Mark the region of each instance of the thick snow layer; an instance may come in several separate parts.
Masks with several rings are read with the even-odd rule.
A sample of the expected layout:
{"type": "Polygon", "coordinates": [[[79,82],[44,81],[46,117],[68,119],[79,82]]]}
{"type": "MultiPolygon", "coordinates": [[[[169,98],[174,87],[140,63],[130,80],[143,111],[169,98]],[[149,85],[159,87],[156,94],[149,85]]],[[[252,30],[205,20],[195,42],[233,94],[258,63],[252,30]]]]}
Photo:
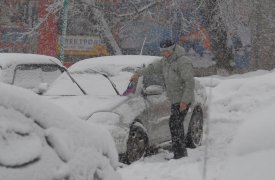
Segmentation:
{"type": "Polygon", "coordinates": [[[31,123],[26,119],[26,117],[12,109],[7,109],[1,106],[0,107],[1,118],[0,125],[0,138],[2,139],[0,142],[0,164],[7,166],[18,166],[32,161],[38,158],[40,158],[42,150],[42,143],[39,137],[35,135],[32,131],[31,123]],[[18,119],[22,119],[21,122],[17,121],[18,119]]]}
{"type": "Polygon", "coordinates": [[[16,53],[0,53],[0,66],[4,69],[9,66],[14,66],[18,64],[56,64],[54,63],[61,65],[61,62],[57,59],[54,57],[43,55],[34,54],[16,53]],[[51,62],[52,61],[54,62],[51,62]]]}
{"type": "Polygon", "coordinates": [[[120,55],[116,56],[107,56],[95,58],[87,59],[81,61],[71,66],[70,69],[71,72],[85,71],[94,70],[105,73],[111,75],[117,73],[124,68],[131,67],[134,69],[136,68],[140,68],[144,65],[147,65],[157,60],[161,59],[161,57],[153,56],[149,56],[129,55],[118,56],[120,55]],[[102,68],[100,65],[103,65],[103,70],[102,68]]]}
{"type": "Polygon", "coordinates": [[[238,157],[231,157],[225,166],[224,169],[221,174],[220,180],[242,180],[246,179],[253,180],[273,180],[275,176],[274,168],[275,166],[275,149],[268,149],[270,150],[265,150],[258,152],[250,153],[244,156],[238,157]]]}
{"type": "MultiPolygon", "coordinates": [[[[274,169],[275,165],[275,141],[273,137],[275,137],[275,120],[274,122],[275,114],[271,112],[273,112],[275,107],[275,95],[270,95],[269,99],[264,102],[268,102],[264,108],[261,108],[250,115],[248,115],[246,121],[239,127],[235,137],[233,140],[231,147],[230,155],[221,174],[221,178],[225,180],[232,180],[230,179],[239,180],[245,179],[256,180],[261,179],[268,180],[274,179],[275,175],[274,169]]],[[[266,86],[266,92],[270,87],[266,86]]],[[[271,87],[274,90],[275,87],[271,87]]]]}
{"type": "Polygon", "coordinates": [[[103,156],[92,148],[93,149],[85,149],[79,148],[79,149],[76,156],[74,156],[72,160],[68,163],[63,165],[64,166],[59,167],[57,174],[56,173],[55,178],[60,179],[62,179],[59,177],[67,177],[69,173],[70,174],[74,174],[70,177],[70,179],[81,180],[93,179],[95,180],[99,179],[108,180],[120,180],[121,178],[119,174],[115,172],[114,168],[110,165],[109,160],[108,158],[103,156]]]}
{"type": "MultiPolygon", "coordinates": [[[[58,166],[68,166],[72,169],[76,168],[77,160],[87,157],[88,152],[91,152],[90,157],[97,157],[97,162],[90,158],[89,163],[81,162],[83,167],[87,168],[87,174],[91,176],[88,171],[90,166],[96,166],[97,171],[101,172],[100,177],[108,177],[105,179],[113,179],[112,176],[116,179],[120,179],[115,170],[118,165],[118,157],[112,137],[106,130],[95,125],[90,125],[58,107],[59,106],[53,104],[33,93],[24,89],[4,84],[0,84],[0,161],[0,177],[6,177],[5,180],[18,179],[31,179],[35,180],[42,179],[52,179],[57,172],[58,166]],[[24,168],[4,168],[23,165],[32,163],[24,168]],[[86,154],[80,154],[84,150],[86,154]],[[49,142],[51,147],[47,146],[49,142]]],[[[70,176],[77,176],[82,174],[81,170],[77,171],[69,171],[70,176]]]]}
{"type": "MultiPolygon", "coordinates": [[[[269,150],[270,149],[275,149],[275,141],[273,137],[275,137],[275,113],[269,113],[275,110],[275,103],[273,103],[258,111],[247,117],[248,118],[244,124],[240,127],[232,144],[232,146],[233,154],[239,156],[251,153],[269,150]]],[[[275,100],[275,96],[271,97],[274,101],[275,100]]]]}

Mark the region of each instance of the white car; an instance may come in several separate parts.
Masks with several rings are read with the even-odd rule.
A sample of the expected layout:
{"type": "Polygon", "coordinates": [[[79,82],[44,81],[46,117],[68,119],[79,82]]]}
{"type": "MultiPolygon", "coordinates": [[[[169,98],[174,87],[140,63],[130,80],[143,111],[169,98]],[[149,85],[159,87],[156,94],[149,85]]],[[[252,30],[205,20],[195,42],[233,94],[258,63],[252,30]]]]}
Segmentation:
{"type": "Polygon", "coordinates": [[[84,180],[88,179],[95,180],[120,180],[121,178],[116,169],[118,165],[118,157],[114,142],[109,132],[95,125],[90,125],[65,111],[56,105],[49,102],[38,95],[28,90],[14,86],[0,83],[0,175],[0,179],[11,180],[60,180],[71,179],[84,180]]]}
{"type": "Polygon", "coordinates": [[[25,88],[35,90],[33,91],[38,92],[40,86],[47,86],[47,84],[51,84],[54,80],[62,74],[62,69],[58,66],[62,63],[54,57],[42,55],[34,54],[12,53],[0,53],[0,82],[6,83],[25,88]]]}
{"type": "MultiPolygon", "coordinates": [[[[155,76],[147,76],[139,78],[138,84],[132,83],[128,84],[134,68],[140,68],[160,59],[160,57],[126,55],[124,56],[114,56],[94,58],[80,61],[76,63],[68,69],[72,77],[76,80],[77,84],[73,83],[70,79],[67,74],[64,74],[55,81],[46,92],[44,96],[68,111],[74,114],[82,119],[92,123],[100,124],[108,129],[114,138],[120,157],[125,157],[127,162],[130,163],[139,159],[147,152],[151,149],[171,140],[168,122],[170,114],[170,103],[166,95],[163,81],[161,77],[155,76]]],[[[195,100],[192,104],[184,122],[185,132],[187,136],[187,142],[189,147],[194,148],[200,145],[202,139],[203,129],[203,119],[206,114],[206,93],[204,88],[196,80],[195,96],[195,100]]]]}

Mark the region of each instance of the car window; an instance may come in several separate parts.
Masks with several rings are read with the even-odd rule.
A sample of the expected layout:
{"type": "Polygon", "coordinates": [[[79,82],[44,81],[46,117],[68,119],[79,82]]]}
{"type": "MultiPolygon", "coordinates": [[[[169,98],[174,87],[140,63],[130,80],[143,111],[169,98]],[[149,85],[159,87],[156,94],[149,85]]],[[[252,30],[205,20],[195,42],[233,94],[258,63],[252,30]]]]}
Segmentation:
{"type": "Polygon", "coordinates": [[[164,78],[162,75],[158,75],[154,74],[155,75],[145,75],[143,79],[144,88],[147,88],[148,86],[155,85],[159,85],[163,87],[165,87],[164,78]]]}
{"type": "Polygon", "coordinates": [[[44,65],[40,66],[42,71],[45,72],[51,72],[60,71],[58,66],[57,65],[53,65],[47,64],[48,65],[44,65]]]}
{"type": "Polygon", "coordinates": [[[38,87],[40,83],[47,83],[49,84],[53,82],[57,77],[61,75],[61,71],[57,65],[47,64],[26,64],[22,65],[18,65],[15,69],[14,73],[13,82],[14,85],[30,89],[36,88],[38,87]]]}

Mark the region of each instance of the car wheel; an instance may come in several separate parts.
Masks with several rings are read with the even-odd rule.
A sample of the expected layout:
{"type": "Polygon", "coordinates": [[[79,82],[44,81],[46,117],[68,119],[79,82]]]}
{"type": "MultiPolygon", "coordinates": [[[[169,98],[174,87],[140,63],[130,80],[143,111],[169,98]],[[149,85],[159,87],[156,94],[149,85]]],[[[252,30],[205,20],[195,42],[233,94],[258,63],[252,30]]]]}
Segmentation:
{"type": "Polygon", "coordinates": [[[138,160],[144,156],[148,147],[148,137],[144,129],[141,127],[133,125],[130,129],[129,135],[127,143],[127,150],[126,152],[127,160],[129,164],[133,162],[138,160]]]}
{"type": "Polygon", "coordinates": [[[187,147],[191,148],[195,148],[201,145],[202,138],[203,134],[203,113],[201,108],[199,107],[197,107],[193,112],[189,125],[187,136],[186,141],[187,139],[187,147]]]}

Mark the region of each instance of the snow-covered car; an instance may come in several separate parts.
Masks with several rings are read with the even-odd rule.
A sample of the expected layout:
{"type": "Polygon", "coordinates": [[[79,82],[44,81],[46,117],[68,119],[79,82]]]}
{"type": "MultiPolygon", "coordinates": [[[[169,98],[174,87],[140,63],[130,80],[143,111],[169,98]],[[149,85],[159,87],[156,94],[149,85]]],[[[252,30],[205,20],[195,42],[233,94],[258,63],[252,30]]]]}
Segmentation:
{"type": "Polygon", "coordinates": [[[20,87],[0,83],[0,175],[0,179],[11,180],[58,180],[73,179],[82,180],[86,179],[97,180],[120,180],[121,178],[116,170],[118,165],[118,157],[114,142],[112,137],[108,131],[95,125],[90,125],[76,117],[67,113],[61,108],[54,104],[49,102],[33,92],[20,87]]]}
{"type": "Polygon", "coordinates": [[[62,74],[62,69],[57,65],[61,65],[60,61],[54,57],[42,55],[34,54],[12,53],[0,53],[0,82],[2,82],[25,88],[35,90],[33,91],[38,92],[40,87],[38,86],[46,86],[51,83],[59,76],[62,74]]]}
{"type": "MultiPolygon", "coordinates": [[[[136,68],[141,68],[153,62],[162,59],[159,57],[126,55],[124,56],[112,56],[93,58],[80,61],[71,66],[68,70],[73,78],[76,80],[77,84],[72,83],[67,74],[60,76],[44,94],[44,96],[73,114],[90,123],[96,123],[106,127],[111,133],[115,141],[120,157],[124,156],[129,163],[139,159],[152,148],[158,147],[162,144],[171,140],[168,122],[170,115],[170,103],[166,95],[163,79],[156,75],[141,77],[137,83],[129,83],[129,79],[136,68]],[[82,90],[78,89],[78,84],[82,90]]],[[[203,129],[203,119],[206,114],[206,93],[204,88],[196,80],[195,96],[195,100],[192,104],[184,122],[185,132],[187,136],[187,143],[190,148],[195,148],[201,144],[203,129]]]]}

